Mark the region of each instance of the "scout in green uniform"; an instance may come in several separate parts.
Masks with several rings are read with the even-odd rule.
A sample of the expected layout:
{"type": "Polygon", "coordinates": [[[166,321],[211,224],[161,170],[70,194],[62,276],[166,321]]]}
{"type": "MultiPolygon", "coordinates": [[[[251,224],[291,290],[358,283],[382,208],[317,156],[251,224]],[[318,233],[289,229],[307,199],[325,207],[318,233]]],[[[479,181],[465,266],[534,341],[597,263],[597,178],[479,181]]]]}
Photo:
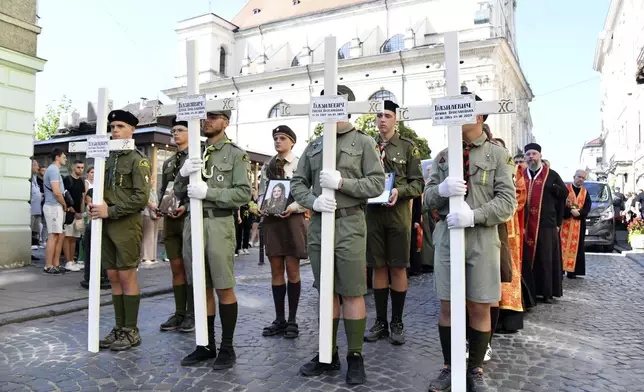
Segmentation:
{"type": "Polygon", "coordinates": [[[163,234],[165,249],[170,262],[172,274],[172,281],[175,304],[175,313],[164,323],[159,328],[164,331],[174,331],[189,332],[194,331],[194,310],[192,286],[186,284],[184,263],[182,258],[183,232],[187,199],[179,200],[175,191],[175,185],[182,188],[184,195],[187,190],[187,181],[181,181],[178,174],[188,155],[188,125],[186,121],[178,121],[174,118],[171,133],[177,146],[177,152],[164,162],[162,170],[162,180],[159,192],[160,205],[168,204],[168,211],[161,211],[165,216],[163,234]],[[164,197],[170,200],[167,204],[163,202],[164,197]],[[174,204],[181,203],[178,207],[174,204]]]}
{"type": "MultiPolygon", "coordinates": [[[[512,217],[517,205],[513,178],[514,162],[506,150],[488,140],[483,130],[483,123],[488,116],[478,115],[476,124],[467,124],[462,126],[463,139],[464,179],[459,176],[449,177],[448,151],[444,150],[434,159],[429,181],[424,191],[424,202],[430,210],[437,209],[440,219],[434,232],[435,260],[435,282],[437,295],[440,300],[439,333],[444,359],[444,366],[439,376],[430,383],[429,391],[449,391],[451,378],[450,364],[451,360],[450,275],[450,240],[449,229],[465,228],[466,296],[470,328],[468,370],[467,376],[468,392],[492,391],[483,378],[482,366],[491,333],[490,304],[500,301],[501,293],[500,264],[500,242],[497,227],[512,217]],[[449,198],[453,196],[466,196],[462,211],[449,211],[449,198]]],[[[476,101],[482,100],[476,95],[476,101]]]]}
{"type": "Polygon", "coordinates": [[[322,170],[322,137],[317,138],[308,145],[303,153],[291,183],[291,193],[299,204],[314,211],[309,224],[308,241],[308,253],[315,279],[314,286],[319,289],[321,253],[321,212],[335,212],[335,276],[334,286],[333,355],[331,364],[320,363],[318,355],[299,369],[303,376],[316,376],[341,367],[335,342],[341,309],[339,300],[341,295],[343,302],[343,315],[348,344],[346,380],[348,384],[363,384],[366,380],[362,351],[363,337],[366,325],[366,312],[364,298],[366,291],[366,229],[364,207],[368,199],[382,194],[384,187],[384,173],[373,138],[357,130],[348,122],[338,122],[337,127],[337,171],[322,170]],[[336,190],[334,199],[321,194],[323,187],[336,190]]]}
{"type": "MultiPolygon", "coordinates": [[[[250,160],[245,151],[229,140],[224,133],[229,123],[230,111],[209,112],[204,124],[203,134],[208,138],[202,160],[197,158],[186,159],[180,171],[181,178],[196,172],[202,173],[203,182],[188,185],[187,193],[188,197],[203,200],[203,222],[206,269],[206,289],[209,346],[197,346],[196,350],[181,360],[184,366],[193,365],[210,358],[216,358],[212,369],[218,370],[231,368],[237,360],[233,347],[233,338],[237,320],[238,306],[234,290],[235,282],[234,273],[235,227],[233,214],[236,208],[248,203],[251,199],[251,187],[249,182],[250,160]],[[220,349],[217,356],[214,332],[215,302],[213,288],[217,293],[222,330],[222,337],[220,349]]],[[[183,235],[183,248],[187,274],[190,282],[192,277],[191,270],[191,239],[190,224],[185,224],[183,235]]]]}
{"type": "Polygon", "coordinates": [[[376,319],[374,325],[365,336],[365,341],[372,342],[389,335],[387,316],[387,308],[388,298],[391,292],[392,309],[390,342],[399,346],[405,342],[402,318],[406,294],[408,286],[406,269],[409,265],[411,238],[411,200],[421,195],[424,185],[419,152],[413,141],[400,136],[396,129],[396,111],[398,105],[387,99],[384,103],[385,111],[376,115],[379,134],[376,140],[380,153],[380,159],[386,173],[394,173],[394,184],[387,204],[370,204],[367,208],[366,218],[367,222],[367,264],[374,270],[373,284],[376,309],[376,319]],[[391,291],[389,287],[389,275],[391,275],[391,291]]]}
{"type": "MultiPolygon", "coordinates": [[[[145,155],[137,150],[111,152],[105,166],[104,203],[99,205],[94,204],[90,205],[89,214],[94,219],[103,219],[102,246],[102,260],[112,286],[112,294],[115,313],[116,325],[112,330],[99,344],[100,348],[109,348],[115,351],[126,350],[141,343],[137,322],[140,299],[140,291],[137,279],[137,271],[142,239],[142,221],[141,212],[148,202],[150,191],[150,165],[145,155]]],[[[132,138],[138,120],[131,112],[116,110],[110,113],[108,118],[113,139],[128,139],[132,138]]]]}

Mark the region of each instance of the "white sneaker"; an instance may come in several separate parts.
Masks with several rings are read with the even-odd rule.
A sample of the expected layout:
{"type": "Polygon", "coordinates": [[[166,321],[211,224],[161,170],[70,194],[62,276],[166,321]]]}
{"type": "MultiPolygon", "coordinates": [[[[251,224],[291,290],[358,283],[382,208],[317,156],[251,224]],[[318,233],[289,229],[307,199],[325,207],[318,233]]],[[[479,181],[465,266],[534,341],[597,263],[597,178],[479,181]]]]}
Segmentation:
{"type": "Polygon", "coordinates": [[[240,255],[238,253],[234,253],[234,256],[237,257],[240,255]]]}
{"type": "Polygon", "coordinates": [[[36,245],[32,245],[31,248],[31,250],[38,250],[39,248],[40,247],[36,245]]]}
{"type": "Polygon", "coordinates": [[[82,270],[85,268],[85,265],[84,261],[80,260],[79,260],[74,263],[82,270]]]}
{"type": "Polygon", "coordinates": [[[488,344],[486,352],[484,358],[484,362],[487,362],[491,360],[492,351],[491,346],[492,345],[488,344]]]}
{"type": "Polygon", "coordinates": [[[469,359],[469,342],[466,341],[466,351],[465,355],[466,359],[469,359]]]}
{"type": "Polygon", "coordinates": [[[156,264],[156,260],[142,260],[141,263],[144,266],[151,266],[155,264],[156,264]]]}
{"type": "Polygon", "coordinates": [[[65,270],[72,272],[77,272],[81,270],[74,262],[69,261],[64,265],[65,270]]]}
{"type": "Polygon", "coordinates": [[[242,253],[246,255],[249,255],[250,253],[248,249],[242,249],[242,253]]]}

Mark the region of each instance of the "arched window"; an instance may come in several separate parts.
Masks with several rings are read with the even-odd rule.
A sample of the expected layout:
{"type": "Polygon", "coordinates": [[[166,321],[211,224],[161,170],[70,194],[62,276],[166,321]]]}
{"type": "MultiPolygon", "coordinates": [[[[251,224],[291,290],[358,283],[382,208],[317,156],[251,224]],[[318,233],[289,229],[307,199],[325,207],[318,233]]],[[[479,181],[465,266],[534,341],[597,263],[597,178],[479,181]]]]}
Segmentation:
{"type": "Polygon", "coordinates": [[[269,112],[268,118],[276,118],[281,116],[281,105],[285,102],[281,101],[280,101],[271,108],[269,112]]]}
{"type": "Polygon", "coordinates": [[[389,39],[381,46],[380,51],[382,53],[395,52],[404,50],[404,34],[397,34],[389,39]]]}
{"type": "Polygon", "coordinates": [[[338,59],[342,60],[343,59],[349,59],[350,57],[350,52],[351,42],[348,42],[342,46],[338,51],[338,59]]]}
{"type": "Polygon", "coordinates": [[[369,100],[378,100],[380,99],[385,100],[389,100],[395,103],[397,103],[397,99],[393,93],[387,90],[382,89],[372,94],[369,100]]]}
{"type": "Polygon", "coordinates": [[[225,75],[226,73],[226,51],[224,47],[220,47],[220,57],[219,72],[221,75],[225,75]]]}

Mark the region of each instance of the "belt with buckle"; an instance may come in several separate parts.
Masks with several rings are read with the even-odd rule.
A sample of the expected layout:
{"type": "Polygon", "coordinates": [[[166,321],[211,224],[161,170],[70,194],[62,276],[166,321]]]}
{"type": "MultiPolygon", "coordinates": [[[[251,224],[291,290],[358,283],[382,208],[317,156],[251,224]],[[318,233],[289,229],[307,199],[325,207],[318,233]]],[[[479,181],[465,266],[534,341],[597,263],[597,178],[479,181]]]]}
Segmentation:
{"type": "Polygon", "coordinates": [[[217,218],[221,217],[232,216],[233,214],[233,210],[226,209],[222,209],[204,208],[203,211],[203,216],[209,218],[217,218]]]}

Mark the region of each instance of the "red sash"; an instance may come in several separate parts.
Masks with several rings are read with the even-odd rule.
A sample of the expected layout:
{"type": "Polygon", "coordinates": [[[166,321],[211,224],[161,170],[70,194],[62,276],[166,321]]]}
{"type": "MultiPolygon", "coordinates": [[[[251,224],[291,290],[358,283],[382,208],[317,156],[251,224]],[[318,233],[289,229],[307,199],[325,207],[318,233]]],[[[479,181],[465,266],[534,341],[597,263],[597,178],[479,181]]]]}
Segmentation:
{"type": "MultiPolygon", "coordinates": [[[[571,217],[563,221],[560,238],[561,238],[562,251],[563,267],[564,271],[574,273],[576,264],[576,259],[578,251],[581,225],[581,221],[571,216],[571,217]]],[[[567,184],[569,195],[565,205],[569,208],[581,209],[583,207],[586,197],[587,190],[582,186],[578,195],[575,194],[571,184],[567,184]]]]}
{"type": "Polygon", "coordinates": [[[541,170],[532,181],[529,177],[529,170],[525,170],[524,177],[528,190],[526,209],[528,209],[528,215],[526,224],[525,239],[525,243],[528,260],[532,267],[536,253],[542,203],[542,199],[546,180],[549,173],[549,168],[543,164],[541,170]]]}

